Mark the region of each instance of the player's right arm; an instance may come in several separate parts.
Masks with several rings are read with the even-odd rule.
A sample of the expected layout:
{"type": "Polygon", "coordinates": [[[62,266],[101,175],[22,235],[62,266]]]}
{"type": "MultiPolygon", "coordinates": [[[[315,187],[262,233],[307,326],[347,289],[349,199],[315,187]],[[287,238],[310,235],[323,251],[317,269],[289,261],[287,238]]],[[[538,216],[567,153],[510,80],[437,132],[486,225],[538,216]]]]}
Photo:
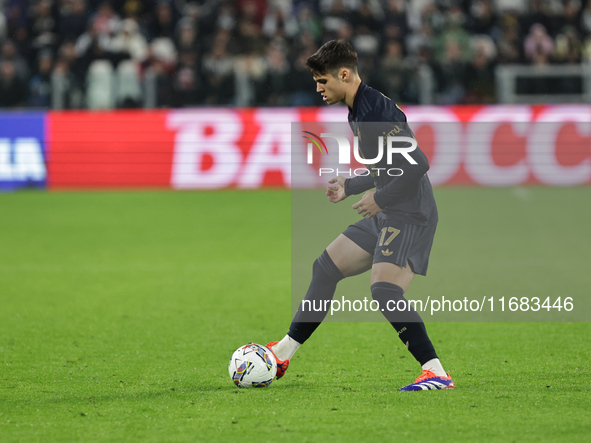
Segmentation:
{"type": "Polygon", "coordinates": [[[327,188],[326,194],[330,201],[334,203],[344,200],[348,196],[345,192],[345,186],[346,178],[341,176],[337,176],[329,180],[329,184],[327,188]]]}
{"type": "Polygon", "coordinates": [[[373,178],[369,176],[360,176],[353,178],[346,178],[342,176],[338,176],[330,179],[326,194],[331,202],[335,203],[344,200],[347,196],[360,194],[375,187],[373,178]]]}

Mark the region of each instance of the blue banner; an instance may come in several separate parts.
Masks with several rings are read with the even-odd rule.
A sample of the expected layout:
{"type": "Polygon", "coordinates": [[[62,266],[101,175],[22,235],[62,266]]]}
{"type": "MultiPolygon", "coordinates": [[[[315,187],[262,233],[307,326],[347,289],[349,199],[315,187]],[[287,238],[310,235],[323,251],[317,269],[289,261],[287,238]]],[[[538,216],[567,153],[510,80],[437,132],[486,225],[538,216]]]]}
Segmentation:
{"type": "Polygon", "coordinates": [[[24,113],[0,114],[0,191],[9,191],[21,188],[46,188],[47,170],[46,164],[45,129],[45,113],[24,113]]]}

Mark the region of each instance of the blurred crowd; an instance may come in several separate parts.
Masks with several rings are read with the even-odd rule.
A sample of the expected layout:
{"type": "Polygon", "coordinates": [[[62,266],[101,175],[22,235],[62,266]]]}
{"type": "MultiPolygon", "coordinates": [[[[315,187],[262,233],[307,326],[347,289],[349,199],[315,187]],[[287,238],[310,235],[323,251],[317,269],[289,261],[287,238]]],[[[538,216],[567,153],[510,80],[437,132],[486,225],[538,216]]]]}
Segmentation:
{"type": "Polygon", "coordinates": [[[580,64],[591,59],[591,0],[199,0],[141,1],[134,0],[0,0],[0,108],[26,107],[45,109],[217,106],[312,106],[322,104],[303,63],[324,42],[334,38],[350,40],[360,56],[360,73],[364,80],[399,103],[418,103],[421,85],[421,70],[427,66],[432,74],[436,101],[441,104],[492,103],[496,101],[494,71],[497,64],[580,64]]]}

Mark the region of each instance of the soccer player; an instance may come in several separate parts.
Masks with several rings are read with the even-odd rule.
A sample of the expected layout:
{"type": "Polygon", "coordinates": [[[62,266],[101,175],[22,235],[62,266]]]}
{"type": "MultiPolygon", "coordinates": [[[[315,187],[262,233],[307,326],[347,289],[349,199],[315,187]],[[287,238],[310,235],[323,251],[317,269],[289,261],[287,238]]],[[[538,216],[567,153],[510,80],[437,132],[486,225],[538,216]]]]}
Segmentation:
{"type": "MultiPolygon", "coordinates": [[[[438,215],[431,185],[426,173],[429,168],[428,159],[418,147],[411,154],[416,164],[411,164],[401,155],[395,155],[404,174],[395,177],[379,173],[379,169],[394,166],[386,163],[386,154],[376,165],[368,165],[371,175],[351,178],[339,176],[330,179],[326,194],[331,202],[337,203],[352,195],[365,194],[352,207],[364,218],[349,227],[328,246],[313,264],[312,279],[305,298],[310,302],[332,300],[338,282],[343,278],[359,274],[371,269],[371,293],[385,316],[395,329],[399,337],[422,367],[422,373],[415,382],[400,389],[406,391],[449,389],[455,388],[452,378],[444,369],[427,334],[423,321],[415,310],[394,311],[387,309],[392,303],[405,302],[404,294],[416,274],[426,275],[429,256],[438,219],[438,215]]],[[[349,43],[342,40],[334,40],[325,44],[307,59],[306,65],[317,86],[316,90],[327,104],[344,103],[349,107],[348,119],[353,133],[360,136],[360,151],[364,158],[377,158],[377,143],[363,143],[364,123],[381,122],[384,135],[391,133],[413,136],[406,124],[406,116],[394,102],[361,81],[357,68],[357,54],[349,43]]],[[[295,352],[309,338],[326,316],[327,311],[305,312],[301,303],[287,334],[281,341],[267,344],[277,358],[277,378],[282,378],[295,352]]]]}

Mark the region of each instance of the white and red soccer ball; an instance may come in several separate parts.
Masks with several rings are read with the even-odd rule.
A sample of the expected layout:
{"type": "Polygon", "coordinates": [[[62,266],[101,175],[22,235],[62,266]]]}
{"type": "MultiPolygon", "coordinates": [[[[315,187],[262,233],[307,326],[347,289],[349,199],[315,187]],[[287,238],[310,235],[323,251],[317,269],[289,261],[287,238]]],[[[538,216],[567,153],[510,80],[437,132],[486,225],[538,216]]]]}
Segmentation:
{"type": "Polygon", "coordinates": [[[230,359],[229,366],[229,375],[236,386],[245,388],[254,387],[268,387],[276,376],[277,366],[276,360],[273,354],[267,347],[253,343],[249,343],[239,348],[235,351],[230,359]]]}

